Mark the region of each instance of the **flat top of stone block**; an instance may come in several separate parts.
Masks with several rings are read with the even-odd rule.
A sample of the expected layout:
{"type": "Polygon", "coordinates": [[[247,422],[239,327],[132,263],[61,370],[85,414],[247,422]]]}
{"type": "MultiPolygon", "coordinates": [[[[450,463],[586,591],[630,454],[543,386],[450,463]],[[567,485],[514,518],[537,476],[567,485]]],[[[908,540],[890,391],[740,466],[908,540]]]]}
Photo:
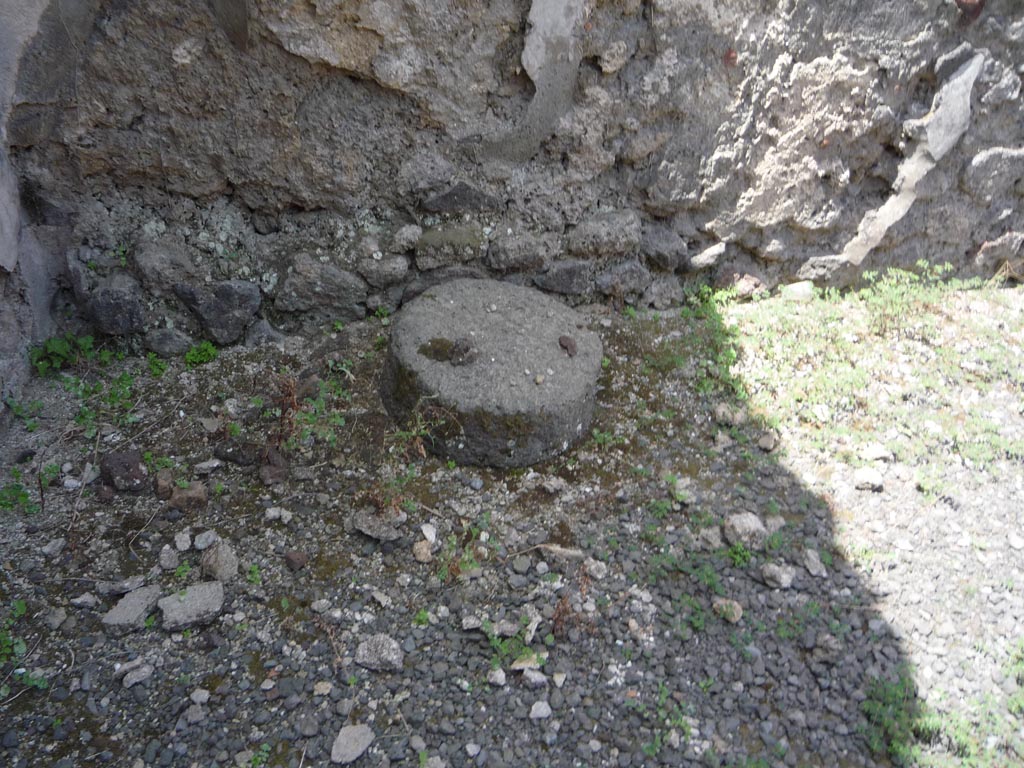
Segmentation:
{"type": "Polygon", "coordinates": [[[586,327],[586,320],[571,308],[534,289],[498,281],[460,279],[430,289],[398,312],[392,331],[392,356],[415,371],[424,389],[435,393],[443,405],[455,404],[460,413],[478,409],[497,414],[535,413],[593,397],[602,355],[600,338],[586,327]]]}

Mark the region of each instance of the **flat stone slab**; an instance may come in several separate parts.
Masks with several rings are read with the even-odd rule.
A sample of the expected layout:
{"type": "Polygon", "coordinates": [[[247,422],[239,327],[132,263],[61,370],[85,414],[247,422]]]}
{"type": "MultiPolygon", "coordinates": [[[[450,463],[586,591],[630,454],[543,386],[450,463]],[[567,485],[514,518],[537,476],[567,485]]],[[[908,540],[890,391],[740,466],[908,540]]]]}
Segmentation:
{"type": "Polygon", "coordinates": [[[580,314],[549,296],[533,289],[493,280],[458,279],[429,289],[395,315],[381,395],[388,410],[398,423],[425,428],[430,436],[425,445],[430,451],[463,464],[514,467],[531,465],[562,452],[588,432],[594,410],[597,380],[601,369],[602,343],[580,314]]]}
{"type": "Polygon", "coordinates": [[[157,602],[163,616],[163,626],[168,632],[213,620],[221,611],[224,600],[224,591],[221,581],[211,581],[193,585],[180,592],[164,597],[157,602]]]}

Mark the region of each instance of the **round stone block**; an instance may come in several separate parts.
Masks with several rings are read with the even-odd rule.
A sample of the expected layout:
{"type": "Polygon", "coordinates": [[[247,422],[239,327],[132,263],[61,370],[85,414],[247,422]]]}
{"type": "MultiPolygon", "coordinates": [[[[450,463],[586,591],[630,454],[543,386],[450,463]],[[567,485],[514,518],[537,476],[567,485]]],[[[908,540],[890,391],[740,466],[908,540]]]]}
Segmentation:
{"type": "Polygon", "coordinates": [[[431,288],[401,309],[393,320],[391,339],[382,384],[382,398],[390,414],[402,425],[426,432],[425,446],[435,454],[466,464],[511,467],[527,466],[561,453],[590,430],[602,357],[602,343],[580,314],[538,290],[492,280],[460,279],[431,288]]]}

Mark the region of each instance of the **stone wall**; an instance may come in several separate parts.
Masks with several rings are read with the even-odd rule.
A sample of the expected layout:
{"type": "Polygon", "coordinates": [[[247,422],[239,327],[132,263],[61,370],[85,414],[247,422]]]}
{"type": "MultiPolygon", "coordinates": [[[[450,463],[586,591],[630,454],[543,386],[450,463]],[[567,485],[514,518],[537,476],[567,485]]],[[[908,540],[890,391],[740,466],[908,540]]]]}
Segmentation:
{"type": "Polygon", "coordinates": [[[1022,253],[1024,186],[1024,0],[989,0],[978,18],[969,20],[954,2],[853,0],[841,3],[750,0],[332,0],[43,0],[39,31],[21,56],[5,134],[27,232],[44,251],[19,257],[59,266],[64,294],[106,333],[149,333],[150,345],[179,346],[203,334],[225,344],[241,339],[258,317],[292,330],[360,317],[454,275],[489,274],[539,286],[575,302],[604,297],[663,306],[679,299],[685,276],[703,270],[722,284],[747,273],[769,284],[807,278],[841,286],[857,281],[863,270],[927,260],[986,275],[1022,253]],[[219,327],[224,307],[236,304],[228,327],[219,327]]]}

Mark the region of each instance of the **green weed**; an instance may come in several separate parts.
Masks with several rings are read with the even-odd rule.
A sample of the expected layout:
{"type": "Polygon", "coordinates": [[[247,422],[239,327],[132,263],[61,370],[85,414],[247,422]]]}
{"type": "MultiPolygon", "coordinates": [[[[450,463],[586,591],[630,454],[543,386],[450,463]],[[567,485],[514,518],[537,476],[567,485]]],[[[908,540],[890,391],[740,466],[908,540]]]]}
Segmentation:
{"type": "Polygon", "coordinates": [[[97,354],[93,336],[76,337],[71,334],[57,337],[51,337],[29,351],[29,361],[39,376],[45,376],[53,374],[60,370],[71,367],[81,362],[95,359],[97,354]]]}
{"type": "Polygon", "coordinates": [[[219,353],[216,347],[209,341],[204,341],[193,346],[186,352],[184,360],[187,367],[191,369],[207,364],[213,361],[218,357],[219,353]]]}
{"type": "Polygon", "coordinates": [[[11,398],[6,398],[4,403],[12,413],[15,418],[21,420],[27,432],[34,432],[38,427],[39,423],[37,417],[43,412],[43,403],[37,400],[26,403],[21,403],[11,398]]]}

